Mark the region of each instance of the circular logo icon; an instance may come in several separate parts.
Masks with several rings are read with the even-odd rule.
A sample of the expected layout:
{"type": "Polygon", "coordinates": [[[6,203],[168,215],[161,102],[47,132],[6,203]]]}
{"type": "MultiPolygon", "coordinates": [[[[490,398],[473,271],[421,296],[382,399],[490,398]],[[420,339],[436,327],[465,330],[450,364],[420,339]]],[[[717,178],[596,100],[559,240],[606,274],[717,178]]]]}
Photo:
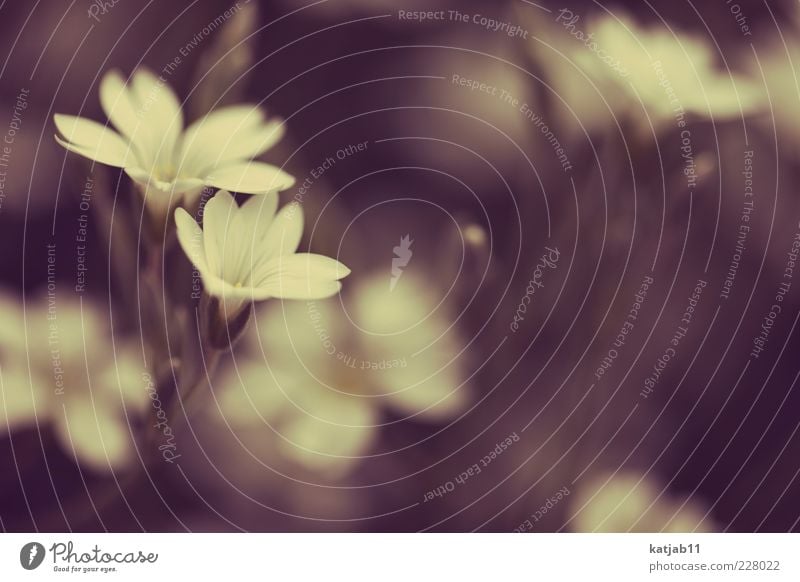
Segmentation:
{"type": "Polygon", "coordinates": [[[23,546],[20,552],[20,562],[23,568],[27,570],[32,570],[41,565],[45,557],[45,549],[43,545],[37,542],[30,542],[23,546]]]}

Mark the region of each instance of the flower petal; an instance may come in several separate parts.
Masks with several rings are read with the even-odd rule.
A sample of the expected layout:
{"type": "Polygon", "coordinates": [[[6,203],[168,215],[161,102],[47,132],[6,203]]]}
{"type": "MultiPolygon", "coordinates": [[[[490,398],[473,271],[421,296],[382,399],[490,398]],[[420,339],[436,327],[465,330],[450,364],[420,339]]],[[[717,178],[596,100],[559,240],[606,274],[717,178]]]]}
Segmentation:
{"type": "Polygon", "coordinates": [[[250,197],[240,208],[242,235],[246,235],[254,250],[258,250],[263,249],[265,241],[274,219],[278,204],[278,197],[277,193],[270,193],[266,195],[250,197]]]}
{"type": "Polygon", "coordinates": [[[448,420],[463,412],[469,404],[469,394],[463,370],[465,340],[452,323],[453,318],[437,308],[438,298],[424,280],[407,271],[398,286],[391,290],[385,278],[376,276],[362,282],[356,290],[354,317],[373,333],[363,346],[372,361],[399,361],[401,365],[381,370],[375,377],[375,387],[386,396],[386,402],[399,413],[433,421],[448,420]]]}
{"type": "Polygon", "coordinates": [[[129,428],[110,407],[94,407],[91,401],[86,403],[71,399],[65,403],[62,410],[54,410],[56,432],[65,450],[73,453],[78,463],[100,472],[122,467],[130,461],[133,453],[133,444],[129,428]]]}
{"type": "Polygon", "coordinates": [[[149,410],[150,400],[143,378],[144,367],[142,361],[133,345],[125,343],[117,342],[115,348],[105,368],[96,373],[97,380],[102,383],[104,390],[102,395],[106,404],[114,406],[132,416],[142,415],[149,410]]]}
{"type": "Polygon", "coordinates": [[[177,235],[181,246],[184,252],[195,267],[200,271],[201,275],[209,272],[210,269],[208,265],[207,258],[203,243],[204,234],[200,227],[197,223],[186,210],[182,208],[178,208],[175,212],[175,220],[177,228],[177,235]]]}
{"type": "Polygon", "coordinates": [[[214,168],[254,158],[266,151],[281,139],[284,133],[284,126],[282,120],[273,120],[266,124],[262,109],[251,105],[242,105],[222,108],[211,113],[193,123],[186,131],[182,139],[181,171],[207,173],[214,168]]]}
{"type": "MultiPolygon", "coordinates": [[[[467,409],[469,402],[468,395],[455,363],[448,363],[446,359],[450,354],[443,356],[435,352],[442,346],[437,344],[432,346],[408,363],[409,368],[398,367],[381,371],[381,381],[376,385],[387,396],[387,403],[400,414],[410,416],[418,416],[424,420],[439,422],[455,418],[467,409]]],[[[390,356],[394,355],[391,349],[387,349],[382,354],[390,356]]]]}
{"type": "Polygon", "coordinates": [[[133,94],[134,94],[138,105],[146,116],[149,125],[165,130],[172,124],[176,124],[179,132],[183,131],[183,114],[180,102],[176,95],[163,79],[158,77],[146,68],[138,68],[134,73],[131,81],[133,94]]]}
{"type": "Polygon", "coordinates": [[[125,169],[125,172],[135,181],[150,189],[158,190],[159,192],[172,194],[176,196],[199,188],[203,186],[203,181],[198,178],[180,178],[170,182],[157,179],[149,172],[137,167],[130,167],[125,169]]]}
{"type": "Polygon", "coordinates": [[[96,122],[80,117],[56,114],[54,120],[57,128],[63,138],[56,135],[57,142],[65,148],[78,154],[101,163],[116,167],[124,167],[134,162],[134,155],[128,143],[118,134],[107,127],[96,122]]]}
{"type": "Polygon", "coordinates": [[[297,203],[293,202],[282,208],[270,226],[263,242],[263,252],[265,258],[272,258],[282,255],[294,254],[299,246],[302,236],[304,224],[303,208],[297,203]]]}
{"type": "Polygon", "coordinates": [[[131,83],[142,124],[141,153],[151,164],[162,168],[171,167],[184,123],[180,102],[169,86],[161,79],[148,70],[140,68],[135,71],[131,83]]]}
{"type": "MultiPolygon", "coordinates": [[[[203,281],[206,292],[210,295],[221,299],[223,304],[232,305],[241,305],[248,300],[253,300],[253,296],[254,290],[249,287],[237,287],[218,276],[211,273],[203,274],[203,281]]],[[[225,306],[225,312],[230,313],[236,311],[225,306]]]]}
{"type": "MultiPolygon", "coordinates": [[[[306,359],[297,357],[289,343],[282,350],[271,355],[269,365],[255,359],[247,361],[240,368],[238,374],[230,374],[223,380],[219,403],[220,418],[235,431],[246,429],[266,431],[275,430],[278,449],[286,459],[302,465],[311,470],[340,473],[352,467],[371,445],[379,419],[372,399],[342,393],[323,385],[308,372],[306,359]]],[[[303,325],[307,323],[306,316],[300,314],[301,319],[292,323],[303,325]]],[[[321,352],[322,363],[328,363],[330,356],[321,352]]],[[[304,307],[295,304],[299,313],[304,307]]]]}
{"type": "Polygon", "coordinates": [[[136,143],[137,132],[141,138],[140,127],[140,117],[141,113],[137,111],[135,102],[132,100],[128,86],[120,73],[115,70],[105,74],[100,84],[99,90],[101,106],[109,119],[120,133],[132,142],[136,143]]]}
{"type": "Polygon", "coordinates": [[[303,253],[277,257],[256,268],[253,273],[254,299],[264,299],[270,297],[289,299],[320,299],[332,296],[339,292],[341,285],[338,280],[349,275],[350,270],[338,261],[321,255],[303,253]]]}
{"type": "Polygon", "coordinates": [[[295,181],[294,177],[274,166],[259,162],[251,162],[230,165],[215,169],[204,178],[205,184],[218,188],[235,192],[254,194],[264,194],[286,190],[294,185],[295,181]]]}
{"type": "Polygon", "coordinates": [[[184,151],[206,147],[208,141],[217,140],[221,137],[226,138],[232,132],[251,131],[261,126],[264,122],[264,113],[259,107],[251,105],[237,105],[218,109],[192,123],[186,130],[184,137],[184,151]]]}
{"type": "Polygon", "coordinates": [[[252,360],[240,365],[235,373],[231,372],[224,376],[222,382],[223,387],[218,397],[219,410],[225,420],[238,427],[248,426],[257,427],[264,427],[265,422],[271,422],[284,413],[290,404],[285,391],[292,391],[293,383],[293,375],[284,373],[273,366],[257,360],[252,360]]]}
{"type": "Polygon", "coordinates": [[[628,471],[621,471],[613,474],[599,474],[588,476],[578,489],[568,511],[571,516],[571,530],[575,532],[608,532],[612,533],[635,532],[667,532],[680,533],[689,531],[710,532],[716,529],[714,522],[707,517],[709,511],[694,499],[682,500],[663,494],[664,486],[639,473],[628,471]]]}
{"type": "Polygon", "coordinates": [[[224,278],[223,275],[236,275],[234,265],[238,262],[235,252],[235,246],[237,242],[232,236],[229,241],[228,235],[231,225],[239,210],[235,200],[231,194],[225,190],[221,190],[206,202],[203,213],[203,238],[205,251],[210,273],[217,277],[224,278]]]}
{"type": "MultiPolygon", "coordinates": [[[[9,361],[0,366],[0,433],[13,430],[23,426],[35,426],[37,422],[36,413],[37,383],[31,381],[25,367],[9,361]]],[[[40,409],[39,414],[45,412],[40,409]]]]}
{"type": "Polygon", "coordinates": [[[129,167],[125,169],[125,173],[132,179],[143,186],[150,187],[156,187],[155,181],[150,173],[138,167],[129,167]]]}
{"type": "Polygon", "coordinates": [[[281,438],[278,443],[279,449],[286,456],[312,470],[339,473],[348,470],[370,447],[376,434],[375,425],[377,421],[374,411],[367,398],[331,393],[328,389],[329,395],[324,401],[328,406],[324,414],[324,419],[296,409],[290,420],[281,427],[281,438]]]}
{"type": "MultiPolygon", "coordinates": [[[[336,384],[336,378],[330,378],[331,370],[331,356],[328,351],[331,344],[324,340],[331,338],[345,338],[350,332],[349,321],[342,311],[341,304],[337,300],[305,301],[267,302],[262,309],[255,311],[254,322],[257,335],[252,338],[255,353],[270,354],[270,366],[290,368],[294,380],[308,376],[326,379],[330,383],[336,384]],[[296,369],[303,370],[298,375],[296,369]]],[[[333,371],[340,369],[334,366],[333,371]]]]}
{"type": "Polygon", "coordinates": [[[335,259],[321,255],[309,253],[299,253],[288,256],[281,256],[276,259],[284,270],[287,275],[292,274],[296,276],[305,278],[338,280],[347,277],[351,272],[351,270],[335,259]]]}
{"type": "Polygon", "coordinates": [[[275,119],[262,125],[246,134],[229,138],[225,147],[219,154],[219,165],[239,159],[251,159],[259,156],[271,148],[282,139],[285,133],[285,126],[283,120],[275,119]]]}

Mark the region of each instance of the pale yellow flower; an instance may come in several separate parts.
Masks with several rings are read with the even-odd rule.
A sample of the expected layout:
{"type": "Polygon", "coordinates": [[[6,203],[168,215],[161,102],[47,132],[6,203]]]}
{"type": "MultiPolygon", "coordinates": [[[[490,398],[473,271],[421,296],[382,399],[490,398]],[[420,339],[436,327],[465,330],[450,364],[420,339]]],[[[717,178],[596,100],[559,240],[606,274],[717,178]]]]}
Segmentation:
{"type": "Polygon", "coordinates": [[[336,260],[321,255],[296,252],[301,240],[303,225],[303,209],[296,203],[289,204],[276,214],[278,199],[276,194],[251,198],[240,207],[228,191],[219,191],[203,208],[203,228],[182,208],[177,209],[175,215],[179,241],[184,251],[201,275],[206,293],[222,301],[226,320],[230,320],[238,314],[245,303],[273,298],[296,299],[314,299],[330,297],[341,290],[340,280],[350,273],[349,269],[336,260]]]}
{"type": "Polygon", "coordinates": [[[592,479],[580,487],[572,500],[572,520],[569,527],[575,532],[670,532],[677,533],[713,531],[714,525],[710,518],[705,517],[705,510],[696,501],[677,499],[643,475],[629,472],[621,472],[592,479]]]}
{"type": "Polygon", "coordinates": [[[103,109],[118,133],[107,126],[85,118],[58,114],[54,118],[59,134],[55,139],[66,149],[103,164],[123,168],[128,175],[146,189],[148,204],[162,210],[177,203],[181,194],[198,192],[203,185],[245,193],[260,194],[285,190],[294,184],[294,178],[275,166],[251,160],[263,153],[279,141],[285,131],[281,120],[267,121],[262,110],[252,105],[230,106],[212,112],[185,128],[181,103],[163,79],[144,69],[137,69],[128,83],[115,70],[106,74],[100,83],[100,98],[103,109]]]}
{"type": "MultiPolygon", "coordinates": [[[[797,38],[798,33],[793,31],[793,33],[771,39],[758,48],[758,58],[752,60],[750,68],[755,77],[762,80],[765,97],[770,111],[759,120],[769,134],[777,132],[780,138],[789,140],[792,147],[784,149],[796,153],[800,145],[800,117],[796,114],[800,107],[800,43],[797,38]]],[[[800,17],[800,8],[795,9],[796,17],[800,17]]]]}
{"type": "Polygon", "coordinates": [[[553,48],[547,48],[537,41],[529,46],[547,71],[547,81],[555,93],[553,99],[571,125],[582,124],[587,130],[612,128],[632,120],[639,130],[648,132],[651,124],[657,130],[670,124],[681,128],[694,117],[724,120],[750,114],[762,108],[763,101],[754,83],[744,76],[724,69],[709,41],[696,35],[657,25],[642,26],[620,11],[589,18],[565,9],[554,14],[537,35],[553,48]]]}
{"type": "Polygon", "coordinates": [[[96,307],[86,300],[82,305],[73,299],[62,299],[59,295],[28,303],[23,312],[21,302],[6,296],[0,298],[0,308],[4,322],[0,345],[0,429],[8,431],[25,428],[51,426],[63,449],[74,456],[79,464],[98,471],[120,468],[134,459],[131,421],[142,417],[150,401],[142,378],[143,370],[134,348],[121,341],[109,342],[108,329],[96,307]]]}
{"type": "Polygon", "coordinates": [[[353,468],[375,443],[385,410],[405,419],[439,423],[450,421],[465,411],[470,400],[461,363],[465,343],[430,287],[408,272],[393,291],[389,291],[388,277],[372,277],[357,285],[352,295],[353,311],[348,315],[337,301],[274,304],[257,313],[258,352],[266,357],[245,358],[223,383],[220,398],[221,419],[238,433],[252,434],[260,427],[259,438],[276,441],[280,457],[314,472],[329,475],[340,475],[353,468]]]}

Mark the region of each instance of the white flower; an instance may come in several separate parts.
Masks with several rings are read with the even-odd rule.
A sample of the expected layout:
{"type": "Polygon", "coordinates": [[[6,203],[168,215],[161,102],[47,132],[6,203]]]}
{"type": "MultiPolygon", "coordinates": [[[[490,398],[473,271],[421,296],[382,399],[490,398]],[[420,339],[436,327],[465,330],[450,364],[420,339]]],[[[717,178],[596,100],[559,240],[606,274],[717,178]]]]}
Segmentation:
{"type": "Polygon", "coordinates": [[[137,69],[128,84],[116,70],[105,74],[100,85],[100,98],[103,109],[119,134],[107,126],[81,117],[56,114],[54,120],[59,133],[55,139],[66,149],[103,164],[123,168],[132,179],[146,187],[148,204],[164,209],[177,202],[181,194],[198,190],[204,185],[243,193],[260,194],[285,190],[294,184],[294,178],[275,166],[249,160],[260,155],[280,140],[284,131],[281,120],[267,122],[260,108],[249,105],[225,107],[210,113],[184,129],[183,113],[178,98],[163,80],[144,69],[137,69]]]}
{"type": "Polygon", "coordinates": [[[644,476],[635,473],[623,472],[592,479],[581,487],[573,499],[571,529],[576,532],[640,532],[644,533],[663,532],[684,533],[714,531],[714,525],[710,518],[705,517],[706,510],[691,500],[679,501],[644,476]]]}
{"type": "Polygon", "coordinates": [[[219,191],[203,208],[203,228],[182,208],[177,209],[175,215],[179,241],[184,251],[201,275],[206,292],[222,301],[225,318],[231,320],[246,302],[265,300],[269,298],[300,299],[326,298],[336,294],[341,288],[340,280],[349,274],[350,270],[336,260],[316,254],[296,253],[302,236],[303,216],[301,207],[295,203],[289,204],[276,214],[278,202],[277,194],[251,198],[240,207],[228,191],[219,191]]]}
{"type": "Polygon", "coordinates": [[[4,323],[0,343],[0,429],[7,430],[51,426],[65,451],[72,453],[80,464],[98,471],[120,468],[134,459],[134,447],[130,422],[144,415],[149,401],[135,349],[120,342],[112,343],[98,310],[88,302],[79,303],[74,300],[62,300],[60,296],[27,303],[24,313],[19,302],[4,295],[0,300],[0,308],[4,323]]]}
{"type": "MultiPolygon", "coordinates": [[[[796,158],[800,143],[800,118],[797,114],[800,103],[800,91],[795,80],[800,74],[800,43],[796,34],[791,35],[778,36],[765,42],[758,50],[758,58],[754,58],[750,64],[750,69],[755,78],[763,78],[763,88],[765,99],[769,105],[770,114],[758,119],[768,134],[778,133],[780,139],[786,139],[792,147],[783,148],[782,152],[788,152],[796,158]]],[[[796,9],[795,18],[800,17],[800,5],[796,9]]]]}
{"type": "Polygon", "coordinates": [[[553,100],[570,124],[580,123],[589,130],[616,127],[615,116],[620,123],[631,118],[640,130],[649,132],[650,122],[657,130],[669,124],[688,123],[690,116],[725,120],[749,114],[762,107],[762,99],[754,84],[743,76],[726,71],[716,64],[712,46],[706,39],[660,26],[641,26],[624,13],[618,12],[584,20],[567,9],[561,9],[543,31],[547,47],[536,41],[531,47],[548,72],[548,80],[554,93],[553,100]]]}
{"type": "Polygon", "coordinates": [[[448,422],[464,412],[470,400],[462,364],[465,343],[430,287],[409,272],[391,293],[388,288],[388,277],[371,277],[354,288],[352,314],[333,301],[274,304],[256,313],[259,357],[246,358],[224,381],[219,398],[221,420],[239,434],[258,434],[261,441],[275,441],[278,457],[317,473],[335,477],[352,469],[371,447],[379,433],[382,412],[389,410],[402,418],[432,422],[448,422]]]}

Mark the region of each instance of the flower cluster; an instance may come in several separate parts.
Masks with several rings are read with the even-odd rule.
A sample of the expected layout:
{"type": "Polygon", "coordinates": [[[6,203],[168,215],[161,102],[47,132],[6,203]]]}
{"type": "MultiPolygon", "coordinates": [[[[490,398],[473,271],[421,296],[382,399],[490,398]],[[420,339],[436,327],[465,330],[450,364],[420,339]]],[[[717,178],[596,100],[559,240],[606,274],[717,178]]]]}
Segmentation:
{"type": "Polygon", "coordinates": [[[688,499],[681,501],[673,498],[646,475],[626,471],[602,476],[590,480],[580,489],[572,503],[573,513],[571,520],[571,530],[578,532],[606,532],[613,533],[636,532],[646,533],[663,532],[712,532],[716,528],[707,516],[708,512],[695,501],[688,499]]]}
{"type": "Polygon", "coordinates": [[[272,305],[257,314],[257,335],[249,339],[256,357],[246,358],[228,376],[220,393],[218,423],[244,435],[250,428],[276,432],[279,455],[295,464],[323,474],[338,475],[349,469],[374,446],[383,411],[425,422],[453,421],[466,411],[469,402],[465,378],[458,362],[467,342],[453,329],[444,309],[438,310],[431,287],[410,274],[391,292],[384,277],[370,276],[357,285],[353,293],[355,307],[352,316],[368,328],[368,333],[355,333],[344,310],[330,301],[272,305]]]}
{"type": "MultiPolygon", "coordinates": [[[[212,365],[245,331],[252,303],[269,299],[322,299],[337,294],[350,270],[336,260],[318,254],[297,252],[302,240],[304,213],[298,204],[289,204],[279,211],[278,193],[294,185],[294,178],[279,167],[253,160],[279,141],[285,130],[281,119],[268,120],[258,106],[229,106],[211,112],[186,127],[182,104],[164,81],[145,69],[138,69],[127,82],[117,71],[106,74],[100,83],[100,102],[114,129],[86,118],[55,114],[56,141],[68,150],[100,164],[123,169],[143,195],[151,217],[162,222],[166,239],[174,232],[184,254],[202,281],[201,324],[197,329],[188,324],[193,306],[186,294],[155,291],[175,284],[173,273],[181,271],[180,263],[159,275],[154,260],[175,263],[168,247],[157,249],[151,239],[141,276],[140,311],[156,305],[159,313],[148,312],[141,321],[144,355],[153,357],[148,366],[134,364],[128,348],[112,351],[92,310],[60,305],[55,330],[63,329],[65,349],[58,356],[58,381],[64,385],[55,390],[39,376],[52,378],[53,363],[28,346],[16,345],[3,352],[29,353],[33,362],[27,381],[16,357],[3,362],[7,400],[5,426],[52,423],[65,447],[94,468],[115,467],[132,458],[135,420],[149,414],[143,404],[154,397],[161,407],[171,403],[170,416],[186,406],[202,386],[206,377],[191,368],[212,365]],[[176,328],[183,328],[176,353],[164,353],[176,328]],[[205,186],[220,190],[206,200],[200,196],[205,186]],[[251,196],[240,205],[230,191],[251,196]],[[199,346],[192,338],[200,334],[199,346]],[[84,336],[83,345],[74,341],[84,336]]],[[[32,335],[35,347],[51,345],[39,322],[43,304],[37,304],[32,335]]],[[[6,329],[10,345],[29,335],[19,316],[6,329]]],[[[152,423],[145,422],[145,431],[152,438],[152,423]]],[[[158,413],[166,419],[168,412],[159,407],[158,413]]]]}
{"type": "Polygon", "coordinates": [[[92,470],[101,471],[123,467],[136,456],[130,422],[146,413],[149,399],[142,387],[143,360],[133,345],[126,342],[112,343],[108,341],[109,330],[101,310],[89,303],[41,297],[20,309],[18,300],[4,294],[0,299],[4,323],[0,335],[0,375],[3,399],[0,426],[7,430],[50,426],[62,448],[92,470]]]}
{"type": "Polygon", "coordinates": [[[222,300],[225,320],[234,319],[246,301],[258,301],[270,298],[323,298],[337,293],[341,287],[339,280],[349,274],[349,270],[337,261],[313,254],[295,254],[302,235],[303,219],[299,206],[291,205],[275,216],[278,202],[276,193],[293,186],[294,178],[276,166],[250,160],[274,146],[283,134],[283,123],[278,120],[267,122],[259,107],[231,106],[212,112],[185,128],[181,104],[172,90],[148,70],[138,69],[127,84],[117,72],[107,73],[100,85],[101,104],[118,133],[96,122],[79,117],[56,115],[57,141],[67,149],[97,162],[121,168],[143,188],[147,203],[160,212],[178,205],[192,203],[204,185],[222,189],[206,204],[203,230],[181,206],[175,212],[178,236],[184,250],[201,274],[207,293],[222,300]],[[261,202],[253,198],[239,208],[229,191],[266,196],[261,202]]]}
{"type": "Polygon", "coordinates": [[[754,113],[764,108],[764,99],[751,80],[743,75],[721,70],[715,64],[711,45],[706,39],[687,33],[678,34],[668,28],[643,26],[621,11],[588,18],[565,8],[553,13],[553,18],[536,21],[540,39],[529,45],[532,56],[542,64],[555,104],[564,124],[576,131],[611,130],[631,124],[640,135],[673,125],[684,128],[691,118],[726,120],[754,113]]]}

